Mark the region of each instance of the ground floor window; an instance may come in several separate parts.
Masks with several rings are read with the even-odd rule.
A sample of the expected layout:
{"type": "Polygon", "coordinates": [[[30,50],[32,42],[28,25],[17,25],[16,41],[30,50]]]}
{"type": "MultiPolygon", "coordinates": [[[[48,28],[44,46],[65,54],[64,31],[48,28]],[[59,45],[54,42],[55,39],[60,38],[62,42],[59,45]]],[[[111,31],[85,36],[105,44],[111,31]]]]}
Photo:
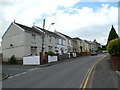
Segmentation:
{"type": "Polygon", "coordinates": [[[48,51],[52,51],[53,47],[52,46],[48,46],[48,51]]]}
{"type": "Polygon", "coordinates": [[[31,55],[34,55],[32,56],[37,55],[37,47],[33,46],[31,46],[31,55]]]}

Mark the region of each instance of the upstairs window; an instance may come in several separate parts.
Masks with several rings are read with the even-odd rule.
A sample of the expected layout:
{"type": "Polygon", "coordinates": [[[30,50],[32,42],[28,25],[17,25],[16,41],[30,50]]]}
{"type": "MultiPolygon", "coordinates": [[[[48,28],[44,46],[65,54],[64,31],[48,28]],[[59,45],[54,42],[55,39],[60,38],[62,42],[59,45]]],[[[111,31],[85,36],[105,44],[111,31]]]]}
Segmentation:
{"type": "Polygon", "coordinates": [[[61,40],[61,44],[64,45],[63,40],[61,40]]]}
{"type": "Polygon", "coordinates": [[[52,42],[52,38],[53,37],[49,36],[49,42],[52,42]]]}
{"type": "Polygon", "coordinates": [[[70,41],[68,39],[68,44],[70,44],[70,41]]]}
{"type": "Polygon", "coordinates": [[[36,35],[32,35],[32,42],[34,43],[36,40],[36,35]]]}

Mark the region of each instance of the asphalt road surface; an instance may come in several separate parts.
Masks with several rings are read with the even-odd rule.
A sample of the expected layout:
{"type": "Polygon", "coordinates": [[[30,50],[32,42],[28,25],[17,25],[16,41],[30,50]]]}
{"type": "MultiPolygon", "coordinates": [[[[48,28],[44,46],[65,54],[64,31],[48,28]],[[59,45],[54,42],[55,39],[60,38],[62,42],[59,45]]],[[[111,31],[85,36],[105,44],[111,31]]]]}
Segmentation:
{"type": "Polygon", "coordinates": [[[74,59],[67,62],[64,62],[50,66],[39,69],[36,69],[32,71],[22,74],[18,75],[14,77],[9,78],[3,81],[2,86],[3,84],[3,88],[79,88],[85,76],[88,71],[88,70],[95,62],[101,58],[105,57],[103,56],[105,55],[99,55],[95,56],[85,56],[74,59]]]}

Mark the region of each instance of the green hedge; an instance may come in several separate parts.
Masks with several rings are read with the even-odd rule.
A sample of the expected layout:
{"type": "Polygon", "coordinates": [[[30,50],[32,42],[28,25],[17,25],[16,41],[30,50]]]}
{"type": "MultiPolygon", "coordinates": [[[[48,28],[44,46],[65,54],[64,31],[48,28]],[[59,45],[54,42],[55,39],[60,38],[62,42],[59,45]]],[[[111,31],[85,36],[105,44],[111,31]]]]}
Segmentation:
{"type": "Polygon", "coordinates": [[[110,55],[115,56],[120,56],[120,38],[117,38],[112,40],[108,43],[107,48],[107,49],[110,54],[110,55]]]}
{"type": "Polygon", "coordinates": [[[46,52],[49,54],[47,55],[53,56],[57,55],[53,52],[51,51],[46,52]]]}

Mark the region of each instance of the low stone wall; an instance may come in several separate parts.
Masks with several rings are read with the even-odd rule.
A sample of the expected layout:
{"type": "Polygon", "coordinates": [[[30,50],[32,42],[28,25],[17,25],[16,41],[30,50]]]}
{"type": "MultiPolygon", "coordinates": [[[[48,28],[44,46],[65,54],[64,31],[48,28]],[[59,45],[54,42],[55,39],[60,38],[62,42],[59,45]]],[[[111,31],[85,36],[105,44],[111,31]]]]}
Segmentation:
{"type": "Polygon", "coordinates": [[[81,52],[80,54],[83,56],[90,55],[90,52],[81,52]]]}
{"type": "Polygon", "coordinates": [[[69,58],[69,54],[65,54],[61,55],[58,55],[58,61],[68,59],[69,58]]]}
{"type": "Polygon", "coordinates": [[[77,58],[78,57],[82,56],[81,53],[76,53],[77,58]]]}

